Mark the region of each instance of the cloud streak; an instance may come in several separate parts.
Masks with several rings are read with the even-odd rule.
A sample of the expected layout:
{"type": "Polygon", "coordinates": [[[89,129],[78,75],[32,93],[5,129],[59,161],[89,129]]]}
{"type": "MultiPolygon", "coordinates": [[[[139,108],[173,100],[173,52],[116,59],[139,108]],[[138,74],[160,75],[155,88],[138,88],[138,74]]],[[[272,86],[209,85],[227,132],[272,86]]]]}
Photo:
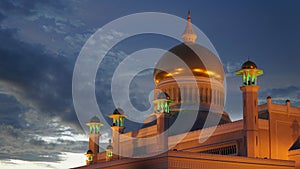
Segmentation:
{"type": "Polygon", "coordinates": [[[272,102],[281,104],[285,104],[286,99],[291,101],[291,104],[294,104],[294,106],[300,106],[300,87],[290,85],[292,86],[288,86],[280,88],[274,88],[268,89],[264,91],[261,91],[260,95],[263,96],[265,96],[265,98],[260,98],[259,102],[265,102],[267,96],[271,96],[272,98],[272,102]]]}

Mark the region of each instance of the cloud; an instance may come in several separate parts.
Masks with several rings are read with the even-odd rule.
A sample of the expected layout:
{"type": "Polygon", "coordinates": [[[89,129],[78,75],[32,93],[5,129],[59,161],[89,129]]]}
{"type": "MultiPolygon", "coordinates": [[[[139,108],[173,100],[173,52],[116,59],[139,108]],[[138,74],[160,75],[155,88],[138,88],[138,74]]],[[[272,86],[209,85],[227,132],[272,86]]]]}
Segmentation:
{"type": "Polygon", "coordinates": [[[72,1],[72,3],[60,0],[46,1],[42,1],[34,0],[29,2],[25,1],[14,1],[4,0],[0,2],[0,19],[3,28],[12,29],[16,30],[15,35],[22,41],[32,44],[40,44],[50,51],[54,53],[64,54],[65,57],[76,57],[80,50],[86,39],[79,41],[78,38],[79,34],[85,34],[89,35],[96,29],[88,26],[82,21],[86,20],[76,11],[76,6],[80,6],[81,1],[72,1]],[[73,37],[73,42],[63,40],[68,39],[73,37]]]}
{"type": "Polygon", "coordinates": [[[267,96],[271,96],[272,98],[272,102],[280,104],[285,104],[286,99],[291,101],[291,104],[293,104],[296,106],[300,106],[300,87],[296,86],[287,86],[285,87],[277,88],[273,88],[262,91],[260,93],[261,96],[265,96],[265,98],[260,98],[260,102],[266,102],[266,98],[267,96]]]}
{"type": "MultiPolygon", "coordinates": [[[[88,144],[87,141],[76,140],[76,137],[83,134],[73,107],[72,98],[72,78],[74,58],[69,58],[47,51],[43,45],[25,42],[19,39],[17,35],[17,30],[5,28],[0,29],[0,37],[2,41],[6,41],[0,47],[0,86],[1,90],[6,92],[0,94],[0,100],[6,101],[7,105],[0,107],[0,131],[0,153],[0,160],[15,159],[30,161],[57,161],[61,160],[61,152],[86,152],[88,144]]],[[[111,78],[116,67],[128,54],[120,50],[114,49],[109,52],[99,72],[104,73],[97,77],[96,83],[101,84],[96,93],[100,103],[105,104],[103,112],[110,114],[115,108],[110,95],[110,86],[111,78]]],[[[80,41],[84,40],[89,35],[79,35],[77,36],[71,36],[64,40],[72,42],[76,38],[80,41]]],[[[111,132],[108,125],[107,129],[103,130],[101,140],[107,141],[111,132]]],[[[136,129],[137,124],[133,122],[128,122],[126,126],[128,130],[136,129]]],[[[140,102],[140,99],[135,97],[134,102],[140,102]]]]}
{"type": "MultiPolygon", "coordinates": [[[[0,47],[0,90],[1,88],[0,99],[1,103],[0,110],[0,160],[13,159],[32,161],[51,161],[55,162],[63,160],[60,156],[62,152],[84,152],[87,148],[87,141],[77,141],[76,137],[83,134],[75,113],[73,108],[71,90],[74,59],[70,59],[56,53],[49,52],[43,45],[34,43],[28,43],[19,38],[17,29],[11,29],[1,25],[0,34],[0,38],[3,43],[0,47]],[[49,142],[48,137],[56,139],[56,140],[49,142]]],[[[32,14],[31,8],[27,9],[24,5],[34,6],[31,1],[27,3],[22,4],[5,1],[1,1],[0,21],[4,20],[11,14],[32,14]]]]}
{"type": "Polygon", "coordinates": [[[239,70],[241,68],[242,62],[228,62],[224,64],[226,75],[226,77],[234,77],[235,75],[235,71],[239,70]]]}
{"type": "Polygon", "coordinates": [[[79,33],[70,34],[64,37],[64,41],[68,44],[69,48],[74,49],[81,49],[83,45],[92,34],[92,32],[96,32],[93,30],[87,30],[87,31],[79,33]]]}
{"type": "Polygon", "coordinates": [[[16,16],[21,17],[29,21],[36,21],[42,19],[44,19],[53,20],[56,26],[61,28],[65,25],[71,25],[69,26],[79,27],[84,25],[85,24],[81,21],[77,19],[73,20],[70,18],[64,17],[66,16],[64,12],[72,12],[72,5],[76,6],[77,2],[75,0],[71,3],[63,1],[58,0],[46,1],[33,0],[29,1],[23,1],[25,0],[18,1],[2,0],[0,3],[1,8],[0,9],[2,13],[6,14],[7,17],[12,17],[16,20],[16,16]],[[65,10],[60,10],[63,9],[65,10]]]}
{"type": "Polygon", "coordinates": [[[71,90],[71,86],[72,70],[69,62],[66,58],[58,56],[53,56],[45,51],[43,47],[39,45],[33,45],[27,44],[16,39],[14,35],[14,31],[1,29],[0,32],[0,38],[7,43],[0,46],[0,59],[2,60],[0,64],[0,85],[13,96],[16,97],[19,102],[29,107],[34,107],[41,111],[54,116],[59,115],[65,121],[70,121],[74,122],[75,118],[74,111],[72,111],[71,90]]]}
{"type": "Polygon", "coordinates": [[[14,1],[4,0],[0,2],[1,9],[0,7],[2,13],[6,13],[8,15],[33,15],[35,13],[32,9],[35,7],[36,1],[24,2],[26,1],[14,1]]]}
{"type": "Polygon", "coordinates": [[[56,162],[61,160],[60,155],[64,152],[84,152],[87,148],[87,141],[61,139],[64,135],[68,135],[66,131],[69,131],[69,136],[74,138],[76,132],[78,134],[75,129],[65,126],[46,116],[40,116],[39,113],[31,110],[19,116],[23,119],[25,124],[30,124],[23,127],[16,128],[12,125],[4,124],[0,125],[0,160],[11,159],[16,159],[30,161],[41,161],[56,162]],[[43,138],[48,136],[56,137],[58,139],[50,142],[43,138]]]}
{"type": "MultiPolygon", "coordinates": [[[[40,145],[44,144],[43,142],[39,140],[27,139],[25,134],[19,129],[17,129],[11,126],[6,125],[6,126],[1,125],[0,127],[1,131],[1,136],[0,159],[9,159],[14,158],[19,159],[30,160],[34,159],[38,161],[43,159],[42,158],[38,156],[42,155],[39,153],[51,155],[47,152],[43,152],[48,150],[44,149],[42,153],[39,149],[36,152],[36,148],[43,147],[40,145]]],[[[54,157],[58,157],[56,156],[52,156],[51,160],[60,160],[54,157]]]]}

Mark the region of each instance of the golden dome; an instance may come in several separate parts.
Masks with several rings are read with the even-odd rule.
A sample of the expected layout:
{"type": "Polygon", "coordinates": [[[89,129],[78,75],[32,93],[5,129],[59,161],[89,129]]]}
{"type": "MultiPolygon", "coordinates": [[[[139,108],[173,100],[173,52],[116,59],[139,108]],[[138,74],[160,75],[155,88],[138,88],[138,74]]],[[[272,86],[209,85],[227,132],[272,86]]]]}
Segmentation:
{"type": "Polygon", "coordinates": [[[204,47],[197,44],[189,43],[182,43],[169,50],[169,52],[165,53],[161,58],[156,65],[154,72],[154,79],[155,83],[159,83],[161,81],[165,79],[180,77],[185,76],[208,77],[216,79],[222,83],[224,80],[224,75],[225,75],[223,67],[218,57],[214,55],[211,51],[204,47]]]}

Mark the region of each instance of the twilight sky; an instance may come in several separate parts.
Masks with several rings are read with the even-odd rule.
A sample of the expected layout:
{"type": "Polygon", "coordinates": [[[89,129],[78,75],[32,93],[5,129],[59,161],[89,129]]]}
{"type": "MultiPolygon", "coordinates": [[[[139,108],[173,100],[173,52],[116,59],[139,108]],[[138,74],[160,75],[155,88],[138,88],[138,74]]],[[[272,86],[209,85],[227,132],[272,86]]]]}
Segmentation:
{"type": "MultiPolygon", "coordinates": [[[[227,73],[227,101],[225,109],[234,121],[242,117],[241,106],[241,95],[239,88],[241,79],[233,74],[248,57],[264,70],[265,74],[259,78],[259,84],[261,88],[259,95],[261,104],[265,102],[265,98],[270,95],[273,101],[279,103],[284,103],[286,99],[290,99],[293,106],[300,106],[300,71],[298,67],[300,62],[300,2],[292,0],[288,1],[265,1],[257,0],[241,1],[237,0],[219,1],[200,1],[196,0],[182,1],[169,0],[163,1],[118,1],[104,0],[100,1],[60,0],[43,1],[37,0],[0,0],[0,37],[1,41],[0,52],[0,168],[65,168],[78,166],[84,164],[84,153],[87,149],[87,137],[79,123],[73,106],[72,95],[72,78],[74,66],[77,58],[82,47],[90,36],[107,23],[125,15],[141,12],[163,12],[186,18],[187,11],[191,9],[192,17],[192,22],[202,30],[210,40],[216,49],[227,73]]],[[[141,35],[124,40],[110,50],[105,60],[100,64],[96,80],[96,94],[98,103],[102,112],[112,113],[114,106],[111,101],[110,90],[111,77],[117,66],[128,54],[141,49],[154,47],[167,50],[180,42],[162,36],[154,35],[141,35]]],[[[154,86],[152,75],[152,70],[146,70],[138,75],[130,85],[131,100],[138,110],[144,110],[149,108],[148,97],[149,93],[154,86]]],[[[104,144],[110,136],[109,129],[104,129],[101,139],[104,144]]],[[[136,124],[128,122],[128,130],[132,129],[136,124]]],[[[97,112],[86,112],[89,117],[97,112]]],[[[141,122],[145,116],[140,117],[141,122]]]]}

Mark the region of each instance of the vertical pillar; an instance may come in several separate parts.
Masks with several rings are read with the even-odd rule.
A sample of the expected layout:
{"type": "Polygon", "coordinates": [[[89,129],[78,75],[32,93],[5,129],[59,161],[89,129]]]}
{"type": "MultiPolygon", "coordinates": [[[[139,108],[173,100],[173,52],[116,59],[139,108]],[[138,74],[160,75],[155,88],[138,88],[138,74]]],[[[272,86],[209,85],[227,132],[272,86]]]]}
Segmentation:
{"type": "Polygon", "coordinates": [[[110,116],[109,114],[109,118],[112,118],[113,120],[112,126],[111,127],[112,131],[112,135],[113,139],[112,147],[114,147],[113,152],[117,157],[118,158],[120,158],[120,139],[120,135],[124,133],[125,126],[124,122],[127,117],[126,115],[125,117],[123,110],[119,108],[117,109],[115,109],[113,113],[110,116]]]}
{"type": "Polygon", "coordinates": [[[168,150],[168,132],[166,132],[169,126],[170,108],[170,103],[173,103],[173,101],[172,101],[167,93],[161,92],[157,97],[153,102],[154,102],[155,112],[157,119],[157,135],[158,133],[157,141],[157,145],[158,151],[160,151],[164,152],[168,150]]]}
{"type": "Polygon", "coordinates": [[[258,122],[258,108],[257,103],[258,105],[257,97],[258,99],[258,94],[259,86],[243,86],[240,88],[243,93],[243,113],[244,131],[246,138],[245,142],[246,144],[247,156],[250,157],[258,157],[259,155],[259,149],[258,122]]]}
{"type": "Polygon", "coordinates": [[[86,155],[89,159],[91,158],[93,159],[89,160],[89,163],[93,163],[93,162],[97,161],[97,156],[99,152],[99,139],[101,135],[100,132],[100,127],[104,125],[103,124],[99,122],[101,121],[95,116],[90,120],[91,121],[85,124],[88,126],[89,126],[89,131],[90,129],[89,136],[89,150],[87,154],[86,155]]]}
{"type": "Polygon", "coordinates": [[[243,101],[243,113],[244,135],[244,147],[246,150],[246,156],[251,157],[259,157],[259,146],[258,123],[258,94],[259,86],[257,86],[257,78],[258,76],[263,74],[263,71],[257,68],[256,64],[253,62],[248,60],[243,64],[241,69],[237,71],[236,70],[236,75],[242,76],[242,85],[240,88],[241,92],[242,90],[243,97],[242,95],[243,101]]]}
{"type": "Polygon", "coordinates": [[[170,114],[165,112],[161,112],[163,113],[156,113],[157,119],[157,132],[158,136],[157,141],[157,145],[158,151],[166,152],[168,149],[168,132],[166,130],[168,129],[169,125],[169,120],[170,114]]]}

